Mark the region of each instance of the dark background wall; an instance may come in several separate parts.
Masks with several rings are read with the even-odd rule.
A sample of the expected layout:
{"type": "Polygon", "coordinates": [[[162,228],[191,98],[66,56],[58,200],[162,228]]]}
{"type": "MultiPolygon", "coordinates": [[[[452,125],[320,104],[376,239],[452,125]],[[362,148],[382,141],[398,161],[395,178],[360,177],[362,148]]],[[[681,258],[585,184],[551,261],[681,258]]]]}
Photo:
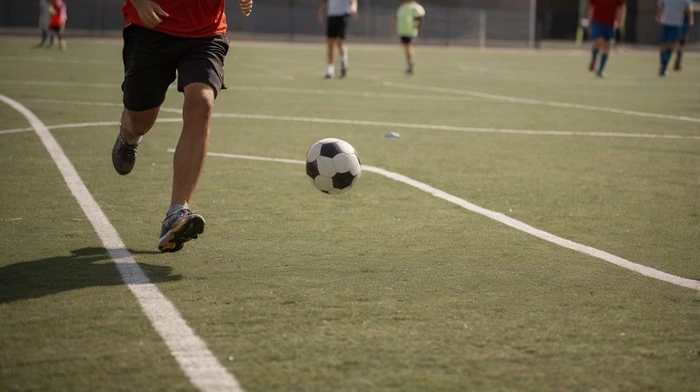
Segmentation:
{"type": "MultiPolygon", "coordinates": [[[[428,18],[421,34],[425,43],[465,45],[481,44],[494,45],[498,44],[515,45],[527,44],[530,26],[529,16],[530,0],[420,0],[428,11],[428,18]],[[485,33],[480,31],[482,20],[481,10],[487,10],[487,28],[485,33]]],[[[302,37],[321,37],[324,29],[316,22],[315,11],[319,0],[255,0],[254,17],[244,18],[238,10],[236,0],[229,0],[226,6],[232,31],[273,38],[298,39],[302,37]]],[[[67,29],[97,36],[118,34],[123,25],[120,10],[124,0],[65,0],[69,10],[67,29]]],[[[537,17],[536,30],[538,39],[574,40],[580,18],[579,12],[588,0],[537,0],[537,17]]],[[[360,0],[360,18],[352,23],[350,32],[359,38],[383,40],[391,37],[390,25],[398,0],[360,0]]],[[[658,40],[658,27],[654,21],[656,0],[628,0],[628,18],[626,26],[626,42],[632,43],[656,44],[658,40]]],[[[38,0],[0,0],[0,28],[37,27],[38,0]]],[[[691,33],[691,41],[697,43],[700,29],[698,22],[691,33]]]]}

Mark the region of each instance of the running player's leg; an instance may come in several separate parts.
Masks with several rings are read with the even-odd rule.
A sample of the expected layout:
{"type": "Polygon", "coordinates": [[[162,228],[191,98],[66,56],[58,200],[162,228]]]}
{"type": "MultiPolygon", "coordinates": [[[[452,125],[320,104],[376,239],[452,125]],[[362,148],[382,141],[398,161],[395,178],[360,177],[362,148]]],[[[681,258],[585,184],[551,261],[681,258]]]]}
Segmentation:
{"type": "Polygon", "coordinates": [[[406,72],[410,74],[414,73],[414,54],[412,46],[412,37],[402,36],[401,40],[406,60],[406,72]]]}
{"type": "Polygon", "coordinates": [[[124,44],[122,53],[125,72],[125,76],[122,85],[124,107],[120,120],[120,129],[112,153],[113,164],[116,171],[120,174],[125,175],[131,172],[135,164],[137,149],[142,136],[146,134],[154,125],[169,85],[175,80],[176,64],[173,58],[173,53],[177,48],[177,40],[164,34],[158,33],[136,25],[130,25],[123,30],[124,44]]]}
{"type": "Polygon", "coordinates": [[[184,93],[183,114],[183,126],[173,159],[173,176],[171,202],[164,221],[157,247],[163,252],[172,252],[180,250],[185,242],[197,238],[204,230],[204,218],[191,212],[188,208],[203,170],[209,146],[210,123],[216,97],[223,87],[224,71],[224,60],[229,47],[228,38],[224,35],[219,37],[190,40],[186,54],[180,61],[178,67],[178,90],[184,93]]]}
{"type": "Polygon", "coordinates": [[[328,79],[333,78],[335,71],[335,50],[336,42],[338,39],[338,17],[332,16],[327,17],[326,42],[326,49],[327,65],[325,73],[325,78],[328,79]]]}
{"type": "Polygon", "coordinates": [[[347,71],[349,67],[349,55],[347,46],[345,42],[348,20],[348,15],[340,17],[340,20],[338,30],[338,38],[336,42],[338,49],[340,57],[341,62],[340,67],[340,77],[342,78],[347,75],[347,71]]]}
{"type": "Polygon", "coordinates": [[[614,30],[613,26],[603,26],[601,35],[603,43],[602,41],[600,60],[599,66],[596,74],[599,78],[604,76],[604,70],[607,63],[611,46],[611,41],[614,37],[614,30]]]}
{"type": "Polygon", "coordinates": [[[678,47],[676,53],[676,58],[674,66],[674,70],[679,72],[682,68],[682,58],[685,50],[685,46],[688,38],[689,36],[689,31],[685,29],[684,29],[682,38],[678,45],[678,47]]]}
{"type": "Polygon", "coordinates": [[[595,69],[598,56],[600,49],[603,45],[604,41],[602,37],[602,26],[598,23],[592,23],[590,28],[592,44],[591,55],[591,60],[589,63],[589,71],[594,71],[595,69]]]}
{"type": "Polygon", "coordinates": [[[678,40],[678,34],[680,29],[675,26],[667,25],[663,24],[661,27],[660,61],[659,76],[667,76],[668,63],[669,63],[678,40]]]}

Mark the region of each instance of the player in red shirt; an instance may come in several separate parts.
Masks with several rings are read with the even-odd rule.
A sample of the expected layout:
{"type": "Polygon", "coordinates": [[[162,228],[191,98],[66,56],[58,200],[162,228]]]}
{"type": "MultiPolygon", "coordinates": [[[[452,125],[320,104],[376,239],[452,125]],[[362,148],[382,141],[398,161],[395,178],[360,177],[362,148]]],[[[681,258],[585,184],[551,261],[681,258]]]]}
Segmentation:
{"type": "MultiPolygon", "coordinates": [[[[160,252],[175,252],[180,250],[185,242],[196,238],[204,231],[204,217],[189,211],[189,204],[201,174],[208,151],[211,115],[216,97],[224,85],[224,60],[229,48],[224,0],[126,0],[121,10],[127,25],[123,31],[124,44],[123,48],[124,78],[122,85],[124,108],[121,117],[119,133],[112,152],[114,169],[121,175],[130,174],[135,164],[137,148],[142,138],[154,125],[169,85],[177,79],[177,90],[184,93],[183,114],[183,125],[173,159],[173,176],[171,202],[161,229],[158,245],[160,252]]],[[[238,0],[241,11],[247,16],[252,12],[253,0],[238,0]]]]}
{"type": "Polygon", "coordinates": [[[67,8],[63,0],[51,0],[50,3],[49,12],[51,16],[48,27],[50,38],[49,44],[47,48],[49,48],[53,45],[55,36],[57,36],[60,48],[65,51],[66,45],[64,34],[65,26],[67,19],[67,8]]]}
{"type": "Polygon", "coordinates": [[[596,71],[596,64],[599,52],[602,50],[596,75],[600,78],[604,76],[603,72],[608,59],[611,41],[614,37],[616,27],[624,26],[626,13],[626,4],[625,0],[589,0],[589,19],[591,23],[590,28],[590,36],[593,41],[592,54],[592,58],[589,64],[589,71],[596,71]]]}

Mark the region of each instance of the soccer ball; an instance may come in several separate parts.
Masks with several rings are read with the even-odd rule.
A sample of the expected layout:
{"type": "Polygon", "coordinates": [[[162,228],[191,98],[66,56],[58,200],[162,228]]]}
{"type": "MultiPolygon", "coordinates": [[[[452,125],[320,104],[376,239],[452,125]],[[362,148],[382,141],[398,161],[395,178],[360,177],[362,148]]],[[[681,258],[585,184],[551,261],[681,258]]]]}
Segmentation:
{"type": "Polygon", "coordinates": [[[313,144],[307,152],[306,161],[306,172],[312,181],[313,185],[322,192],[330,194],[337,194],[345,192],[352,188],[357,182],[360,177],[362,169],[360,159],[354,147],[345,141],[335,138],[327,138],[318,141],[313,144]]]}

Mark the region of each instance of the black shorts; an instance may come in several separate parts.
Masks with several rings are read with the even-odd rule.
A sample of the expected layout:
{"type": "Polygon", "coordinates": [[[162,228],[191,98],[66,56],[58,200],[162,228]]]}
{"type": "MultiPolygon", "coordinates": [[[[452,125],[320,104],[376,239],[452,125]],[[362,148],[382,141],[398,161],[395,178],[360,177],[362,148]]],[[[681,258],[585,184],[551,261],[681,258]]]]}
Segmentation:
{"type": "Polygon", "coordinates": [[[173,36],[132,24],[123,29],[124,47],[123,46],[124,79],[122,86],[124,108],[134,111],[142,111],[159,107],[164,101],[168,86],[177,78],[177,88],[181,93],[189,83],[205,83],[212,87],[216,97],[224,84],[224,60],[229,48],[229,41],[226,35],[202,38],[187,38],[173,36]]]}
{"type": "Polygon", "coordinates": [[[344,15],[340,16],[329,16],[327,19],[327,25],[326,36],[329,38],[339,38],[343,39],[345,38],[349,15],[344,15]]]}
{"type": "Polygon", "coordinates": [[[413,41],[413,37],[409,36],[400,36],[400,39],[403,44],[409,44],[413,41]]]}

